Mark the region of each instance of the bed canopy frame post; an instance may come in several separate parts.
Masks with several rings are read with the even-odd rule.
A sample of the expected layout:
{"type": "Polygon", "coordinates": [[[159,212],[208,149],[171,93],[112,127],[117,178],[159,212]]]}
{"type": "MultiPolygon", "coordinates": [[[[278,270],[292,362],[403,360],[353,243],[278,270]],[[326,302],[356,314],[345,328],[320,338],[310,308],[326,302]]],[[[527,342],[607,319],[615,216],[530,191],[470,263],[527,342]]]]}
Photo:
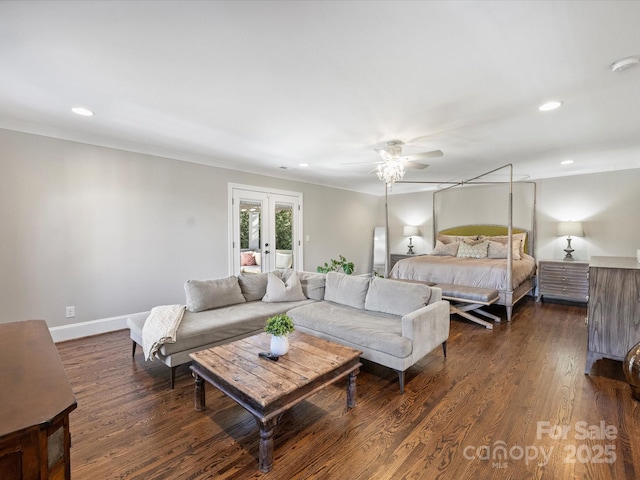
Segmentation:
{"type": "MultiPolygon", "coordinates": [[[[438,231],[435,199],[436,194],[454,188],[470,184],[479,183],[483,184],[490,183],[506,183],[504,182],[476,182],[476,180],[506,168],[510,169],[509,170],[508,191],[507,229],[508,245],[512,246],[513,212],[513,164],[507,164],[467,180],[453,183],[453,184],[434,192],[434,199],[432,203],[433,209],[433,239],[436,240],[438,231]]],[[[507,248],[507,263],[506,282],[508,290],[505,290],[507,321],[511,321],[513,305],[513,286],[512,281],[513,259],[512,248],[507,248]]]]}
{"type": "Polygon", "coordinates": [[[389,278],[390,252],[389,226],[388,207],[388,191],[389,187],[387,183],[385,183],[385,255],[384,274],[384,278],[389,278]]]}

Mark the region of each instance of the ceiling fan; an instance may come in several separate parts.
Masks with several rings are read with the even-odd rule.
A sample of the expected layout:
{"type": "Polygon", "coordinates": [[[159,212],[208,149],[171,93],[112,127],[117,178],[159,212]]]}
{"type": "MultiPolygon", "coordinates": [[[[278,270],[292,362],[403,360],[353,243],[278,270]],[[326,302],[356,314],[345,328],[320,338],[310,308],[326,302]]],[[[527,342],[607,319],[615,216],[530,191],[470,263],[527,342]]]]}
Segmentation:
{"type": "MultiPolygon", "coordinates": [[[[400,162],[405,168],[420,169],[424,169],[429,166],[423,161],[430,158],[443,157],[443,151],[437,150],[404,155],[402,153],[404,142],[400,140],[391,140],[386,142],[381,147],[373,149],[380,155],[381,159],[374,162],[358,162],[342,163],[344,165],[370,163],[377,164],[383,164],[389,162],[400,162]]],[[[377,170],[372,170],[372,173],[377,170]]]]}
{"type": "Polygon", "coordinates": [[[379,154],[382,159],[382,162],[394,161],[398,161],[402,162],[405,168],[423,169],[429,166],[422,161],[431,158],[442,157],[444,153],[440,150],[437,150],[406,155],[402,155],[402,146],[406,144],[400,140],[392,140],[387,142],[383,147],[374,149],[379,154]]]}

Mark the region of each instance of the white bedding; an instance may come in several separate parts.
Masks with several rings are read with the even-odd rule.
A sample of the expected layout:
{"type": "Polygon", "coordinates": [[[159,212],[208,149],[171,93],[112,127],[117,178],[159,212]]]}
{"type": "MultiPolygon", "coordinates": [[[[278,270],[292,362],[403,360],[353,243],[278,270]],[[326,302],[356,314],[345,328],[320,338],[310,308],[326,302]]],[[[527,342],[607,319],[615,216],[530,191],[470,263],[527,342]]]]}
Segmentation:
{"type": "Polygon", "coordinates": [[[424,282],[461,285],[486,288],[493,288],[502,291],[509,291],[514,289],[526,280],[534,275],[536,270],[535,258],[523,253],[522,260],[513,260],[512,279],[511,289],[507,289],[507,260],[484,258],[479,259],[448,256],[423,255],[400,260],[394,266],[390,274],[391,278],[420,281],[424,282]]]}

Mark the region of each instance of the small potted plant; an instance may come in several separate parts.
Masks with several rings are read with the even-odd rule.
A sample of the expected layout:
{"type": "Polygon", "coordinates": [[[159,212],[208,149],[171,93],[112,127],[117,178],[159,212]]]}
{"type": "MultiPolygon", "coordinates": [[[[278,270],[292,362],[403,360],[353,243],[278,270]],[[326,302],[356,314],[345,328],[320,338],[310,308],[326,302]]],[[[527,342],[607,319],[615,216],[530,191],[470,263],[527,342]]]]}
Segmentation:
{"type": "Polygon", "coordinates": [[[287,353],[289,348],[288,334],[294,331],[294,325],[292,319],[287,315],[283,313],[271,317],[267,319],[264,330],[267,333],[272,335],[270,347],[271,353],[277,356],[281,356],[287,353]]]}

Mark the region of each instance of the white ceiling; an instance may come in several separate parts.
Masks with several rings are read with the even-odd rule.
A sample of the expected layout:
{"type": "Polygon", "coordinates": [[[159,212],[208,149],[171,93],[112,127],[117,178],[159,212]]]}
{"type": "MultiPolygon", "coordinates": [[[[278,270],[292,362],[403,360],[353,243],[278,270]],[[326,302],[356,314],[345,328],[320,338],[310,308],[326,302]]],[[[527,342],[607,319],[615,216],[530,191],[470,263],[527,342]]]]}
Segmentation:
{"type": "MultiPolygon", "coordinates": [[[[614,74],[608,66],[620,58],[640,55],[640,1],[552,1],[548,2],[430,1],[209,1],[86,1],[1,1],[0,6],[0,127],[377,194],[385,192],[382,183],[370,171],[374,164],[343,165],[350,162],[374,162],[380,159],[372,148],[391,138],[412,141],[404,153],[441,149],[445,157],[430,159],[427,170],[407,172],[406,180],[450,181],[463,179],[512,162],[516,179],[532,179],[640,167],[640,66],[614,74]],[[550,98],[565,102],[557,111],[542,113],[536,107],[550,98]],[[91,118],[80,117],[70,112],[73,106],[86,106],[97,113],[91,118]],[[559,164],[568,158],[575,161],[569,166],[559,164]]],[[[424,189],[424,185],[396,185],[393,193],[424,189]]]]}

